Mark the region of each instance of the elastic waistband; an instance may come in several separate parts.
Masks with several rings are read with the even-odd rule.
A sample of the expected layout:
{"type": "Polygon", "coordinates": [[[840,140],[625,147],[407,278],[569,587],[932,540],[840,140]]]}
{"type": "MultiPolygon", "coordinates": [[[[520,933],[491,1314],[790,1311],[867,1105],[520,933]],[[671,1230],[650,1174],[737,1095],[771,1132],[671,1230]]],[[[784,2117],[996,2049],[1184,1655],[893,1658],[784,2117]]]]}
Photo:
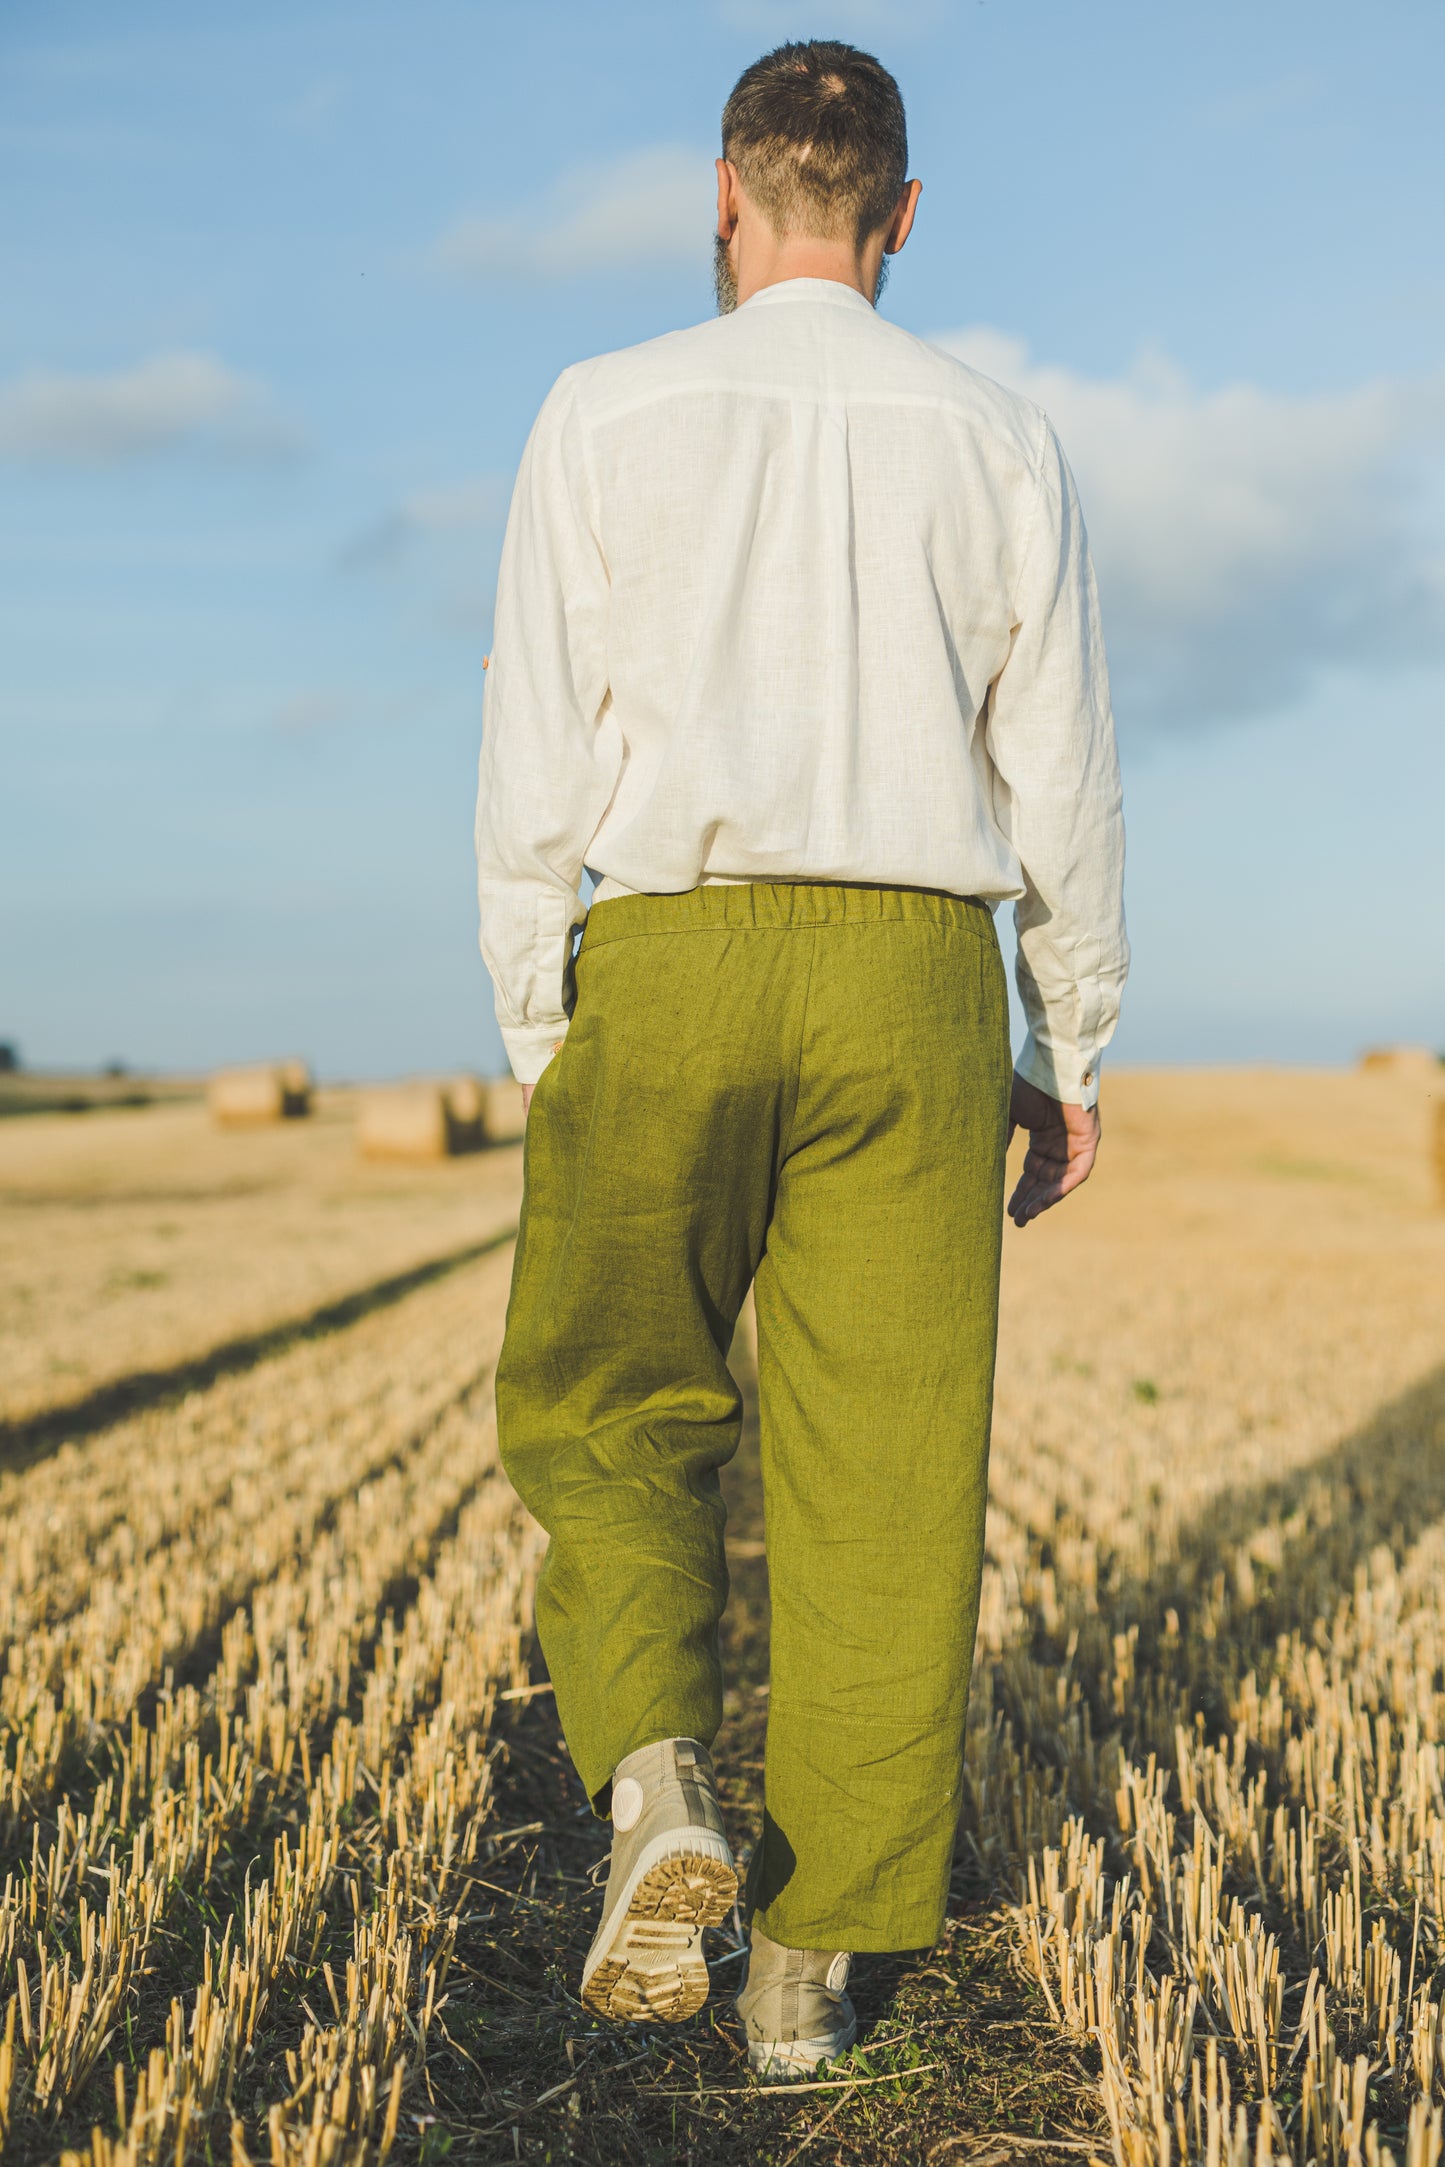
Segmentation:
{"type": "Polygon", "coordinates": [[[641,935],[711,931],[784,931],[836,926],[908,922],[945,929],[992,930],[992,913],[981,899],[925,889],[857,884],[751,882],[703,885],[677,894],[641,894],[612,898],[590,907],[583,939],[584,948],[641,935]]]}

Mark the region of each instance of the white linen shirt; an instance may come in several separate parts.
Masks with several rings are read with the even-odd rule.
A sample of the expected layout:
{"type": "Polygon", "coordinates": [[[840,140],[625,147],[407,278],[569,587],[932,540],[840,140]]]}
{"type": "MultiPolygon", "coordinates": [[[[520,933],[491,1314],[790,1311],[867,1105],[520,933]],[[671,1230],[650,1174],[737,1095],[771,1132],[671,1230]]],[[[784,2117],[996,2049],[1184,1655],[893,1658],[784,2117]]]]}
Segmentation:
{"type": "Polygon", "coordinates": [[[859,291],[836,281],[797,279],[765,287],[730,315],[568,368],[545,401],[522,458],[505,538],[486,691],[477,826],[482,951],[494,981],[499,1025],[516,1076],[533,1082],[568,1026],[571,956],[584,866],[614,892],[681,892],[714,880],[849,882],[920,887],[1016,903],[1019,992],[1030,1030],[1017,1069],[1053,1097],[1092,1105],[1126,972],[1120,782],[1092,568],[1073,481],[1046,416],[1029,402],[879,317],[859,291]]]}

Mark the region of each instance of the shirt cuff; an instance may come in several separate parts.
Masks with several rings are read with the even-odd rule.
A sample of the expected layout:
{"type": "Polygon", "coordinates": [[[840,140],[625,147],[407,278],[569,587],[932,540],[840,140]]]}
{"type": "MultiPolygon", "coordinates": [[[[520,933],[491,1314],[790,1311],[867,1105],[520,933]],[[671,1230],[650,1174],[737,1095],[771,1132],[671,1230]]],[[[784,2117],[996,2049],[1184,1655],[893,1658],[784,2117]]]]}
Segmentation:
{"type": "Polygon", "coordinates": [[[558,1023],[545,1026],[517,1028],[501,1026],[501,1035],[514,1076],[522,1085],[532,1085],[539,1079],[566,1033],[567,1023],[565,1018],[558,1023]]]}
{"type": "Polygon", "coordinates": [[[1030,1031],[1014,1064],[1016,1073],[1050,1097],[1062,1103],[1075,1103],[1087,1109],[1096,1106],[1099,1096],[1099,1056],[1086,1056],[1076,1048],[1041,1044],[1030,1031]]]}

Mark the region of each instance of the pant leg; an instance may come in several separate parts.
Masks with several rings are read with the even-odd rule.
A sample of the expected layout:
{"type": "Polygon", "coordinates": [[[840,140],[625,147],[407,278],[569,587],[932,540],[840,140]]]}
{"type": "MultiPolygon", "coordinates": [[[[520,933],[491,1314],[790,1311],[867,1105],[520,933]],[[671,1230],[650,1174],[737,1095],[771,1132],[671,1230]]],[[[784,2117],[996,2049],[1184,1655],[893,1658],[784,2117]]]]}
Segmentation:
{"type": "Polygon", "coordinates": [[[980,1587],[995,1343],[1009,1065],[1006,998],[992,919],[980,905],[896,891],[872,898],[845,891],[842,912],[817,930],[795,1118],[784,1148],[775,1211],[755,1289],[772,1630],[765,1834],[750,1875],[750,1896],[766,1934],[794,1948],[892,1950],[931,1945],[942,1926],[960,1792],[964,1724],[980,1587]]]}
{"type": "Polygon", "coordinates": [[[535,1091],[526,1135],[523,1213],[496,1394],[501,1458],[520,1496],[551,1537],[537,1592],[537,1626],[569,1748],[589,1793],[597,1798],[625,1754],[664,1737],[690,1736],[710,1745],[722,1716],[716,1630],[727,1592],[719,1470],[737,1448],[741,1402],[724,1357],[765,1237],[780,1126],[791,1113],[806,979],[807,950],[782,933],[746,923],[747,891],[703,890],[687,896],[625,898],[594,907],[577,965],[577,1001],[568,1036],[535,1091]]]}

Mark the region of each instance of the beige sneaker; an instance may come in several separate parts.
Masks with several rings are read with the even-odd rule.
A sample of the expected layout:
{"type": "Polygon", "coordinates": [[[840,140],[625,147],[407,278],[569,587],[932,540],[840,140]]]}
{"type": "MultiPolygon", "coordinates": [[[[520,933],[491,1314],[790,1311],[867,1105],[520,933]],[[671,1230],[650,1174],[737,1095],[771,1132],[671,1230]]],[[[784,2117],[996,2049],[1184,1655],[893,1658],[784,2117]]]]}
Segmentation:
{"type": "Polygon", "coordinates": [[[709,1981],[701,1951],[703,1929],[723,1923],[736,1899],[737,1879],[718,1804],[710,1756],[704,1747],[691,1739],[672,1739],[639,1749],[619,1763],[612,1785],[613,1845],[602,1918],[583,1967],[582,2000],[598,2015],[615,2022],[643,2019],[679,2023],[694,2014],[707,2000],[709,1981]]]}
{"type": "Polygon", "coordinates": [[[835,2060],[853,2046],[857,2033],[856,2015],[846,1990],[851,1958],[846,1952],[795,1951],[771,1941],[753,1924],[746,1979],[737,1996],[736,2007],[744,2025],[750,2065],[758,2075],[787,2079],[810,2076],[822,2062],[835,2060]]]}

